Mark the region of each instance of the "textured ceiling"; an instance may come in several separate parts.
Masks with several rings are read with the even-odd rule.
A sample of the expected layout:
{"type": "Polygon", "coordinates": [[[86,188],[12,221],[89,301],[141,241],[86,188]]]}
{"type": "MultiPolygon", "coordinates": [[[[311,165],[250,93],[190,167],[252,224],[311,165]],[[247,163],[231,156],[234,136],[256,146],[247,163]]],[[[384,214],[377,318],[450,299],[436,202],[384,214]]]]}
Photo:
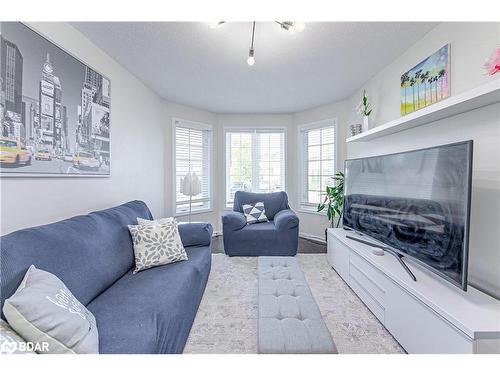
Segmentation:
{"type": "Polygon", "coordinates": [[[71,24],[165,99],[218,113],[291,113],[346,98],[377,72],[401,54],[436,25],[435,23],[333,22],[307,23],[304,32],[291,34],[282,30],[277,24],[270,22],[257,23],[255,39],[255,65],[251,67],[246,64],[251,33],[251,22],[228,23],[212,30],[207,23],[181,22],[79,22],[71,24]]]}

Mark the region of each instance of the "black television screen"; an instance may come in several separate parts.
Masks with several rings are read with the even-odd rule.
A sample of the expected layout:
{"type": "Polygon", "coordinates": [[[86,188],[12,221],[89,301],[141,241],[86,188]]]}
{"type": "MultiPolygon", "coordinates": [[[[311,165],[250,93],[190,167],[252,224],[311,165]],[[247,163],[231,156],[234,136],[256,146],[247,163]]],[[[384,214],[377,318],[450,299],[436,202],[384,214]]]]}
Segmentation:
{"type": "Polygon", "coordinates": [[[465,290],[467,286],[468,240],[472,163],[472,141],[462,142],[401,153],[357,159],[345,160],[345,177],[343,219],[343,226],[369,236],[381,242],[401,254],[410,257],[445,279],[465,290]]]}

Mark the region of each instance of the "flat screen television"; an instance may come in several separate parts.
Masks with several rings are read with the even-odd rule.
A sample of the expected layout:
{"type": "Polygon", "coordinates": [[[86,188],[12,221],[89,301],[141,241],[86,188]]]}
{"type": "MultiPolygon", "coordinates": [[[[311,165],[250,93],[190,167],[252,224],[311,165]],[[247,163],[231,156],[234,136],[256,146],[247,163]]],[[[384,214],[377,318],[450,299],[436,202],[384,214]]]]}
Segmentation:
{"type": "Polygon", "coordinates": [[[346,160],[345,171],[343,226],[379,241],[401,255],[409,257],[441,277],[464,290],[467,288],[468,248],[473,140],[388,155],[346,160]]]}

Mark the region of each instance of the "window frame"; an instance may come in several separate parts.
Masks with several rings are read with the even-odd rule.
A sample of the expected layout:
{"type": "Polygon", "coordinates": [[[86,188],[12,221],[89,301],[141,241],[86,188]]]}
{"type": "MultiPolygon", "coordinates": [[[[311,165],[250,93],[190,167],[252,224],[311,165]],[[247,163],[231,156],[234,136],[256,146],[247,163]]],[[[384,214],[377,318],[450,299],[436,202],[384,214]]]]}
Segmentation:
{"type": "Polygon", "coordinates": [[[306,152],[304,138],[304,134],[309,131],[330,127],[333,127],[334,131],[334,174],[339,171],[339,163],[338,159],[339,151],[338,122],[337,118],[329,118],[326,119],[304,124],[298,127],[297,142],[299,153],[298,157],[299,165],[299,174],[298,178],[299,182],[298,197],[298,211],[320,215],[324,215],[324,212],[317,212],[317,204],[306,202],[304,202],[303,197],[305,196],[307,184],[306,182],[307,174],[307,164],[309,160],[306,157],[306,152]]]}
{"type": "MultiPolygon", "coordinates": [[[[214,212],[214,180],[213,176],[214,170],[214,158],[213,156],[214,150],[213,146],[214,142],[214,126],[211,124],[189,120],[181,118],[173,117],[171,122],[172,124],[172,138],[171,142],[172,146],[172,156],[171,169],[173,178],[172,179],[172,217],[181,217],[188,216],[190,212],[177,212],[177,173],[176,166],[177,168],[176,151],[177,151],[176,144],[177,122],[186,123],[190,126],[184,126],[196,130],[207,130],[209,135],[208,144],[209,170],[208,174],[209,178],[208,187],[209,185],[208,208],[192,210],[191,214],[193,215],[210,212],[214,212]]],[[[193,202],[203,201],[205,200],[193,200],[193,202]]]]}
{"type": "MultiPolygon", "coordinates": [[[[223,180],[224,188],[222,204],[224,211],[231,211],[233,208],[233,201],[229,202],[227,198],[228,190],[228,182],[229,170],[227,136],[228,133],[251,133],[255,134],[259,133],[282,133],[283,135],[282,145],[283,149],[283,163],[282,167],[283,173],[282,177],[283,181],[282,191],[286,191],[287,181],[287,128],[283,126],[273,126],[269,127],[265,126],[241,127],[228,126],[223,128],[223,163],[223,169],[224,173],[223,180]]],[[[256,153],[256,149],[252,149],[252,179],[256,173],[257,168],[254,162],[256,153]]],[[[252,148],[253,146],[254,139],[252,136],[252,148]]]]}

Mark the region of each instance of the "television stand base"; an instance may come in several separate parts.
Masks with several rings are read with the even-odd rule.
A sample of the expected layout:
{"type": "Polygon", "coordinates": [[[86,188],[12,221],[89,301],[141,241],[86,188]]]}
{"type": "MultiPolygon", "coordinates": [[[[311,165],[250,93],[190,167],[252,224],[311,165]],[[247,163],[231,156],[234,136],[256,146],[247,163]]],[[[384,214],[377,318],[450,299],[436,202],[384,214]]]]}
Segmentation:
{"type": "Polygon", "coordinates": [[[442,354],[465,353],[500,353],[500,301],[469,285],[467,291],[462,290],[432,273],[418,264],[405,259],[405,264],[418,280],[418,282],[411,281],[398,259],[392,256],[377,256],[373,254],[372,242],[368,245],[359,241],[369,237],[361,237],[348,230],[340,229],[328,229],[327,258],[329,263],[352,290],[408,353],[437,353],[442,354]],[[355,237],[355,241],[346,236],[355,237]]]}

